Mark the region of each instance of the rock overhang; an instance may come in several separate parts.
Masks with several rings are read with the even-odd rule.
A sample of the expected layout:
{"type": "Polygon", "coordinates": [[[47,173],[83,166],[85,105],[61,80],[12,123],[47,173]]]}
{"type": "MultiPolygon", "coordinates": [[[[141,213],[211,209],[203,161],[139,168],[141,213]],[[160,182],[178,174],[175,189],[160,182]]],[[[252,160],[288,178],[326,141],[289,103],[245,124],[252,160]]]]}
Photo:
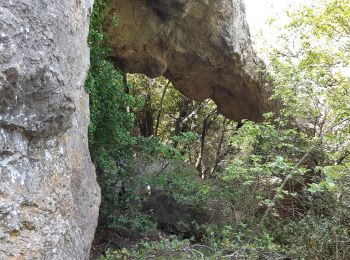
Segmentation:
{"type": "Polygon", "coordinates": [[[263,63],[256,55],[252,47],[249,30],[245,17],[245,7],[243,1],[221,0],[214,1],[204,0],[200,1],[190,0],[112,0],[104,13],[107,18],[105,29],[108,36],[108,44],[113,51],[111,55],[126,73],[142,73],[152,78],[163,75],[172,81],[174,87],[188,97],[195,100],[213,99],[218,106],[219,111],[228,118],[238,121],[245,119],[261,122],[263,113],[273,110],[273,106],[269,100],[270,89],[264,87],[261,79],[263,63]],[[115,26],[112,20],[116,15],[119,19],[119,25],[115,26]]]}

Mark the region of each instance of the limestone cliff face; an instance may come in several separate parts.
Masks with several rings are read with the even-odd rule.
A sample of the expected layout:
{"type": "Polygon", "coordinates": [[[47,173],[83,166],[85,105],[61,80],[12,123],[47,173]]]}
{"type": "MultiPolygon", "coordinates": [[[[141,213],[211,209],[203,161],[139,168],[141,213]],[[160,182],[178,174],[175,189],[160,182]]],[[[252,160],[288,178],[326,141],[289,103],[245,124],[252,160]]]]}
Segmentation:
{"type": "Polygon", "coordinates": [[[110,18],[106,28],[109,38],[109,45],[114,50],[113,57],[125,71],[133,73],[143,73],[151,77],[155,77],[163,74],[173,82],[174,86],[189,98],[200,100],[211,98],[216,102],[220,111],[228,117],[238,121],[244,118],[259,121],[263,112],[271,111],[271,105],[268,101],[268,90],[262,87],[258,77],[259,73],[259,61],[256,57],[251,45],[249,30],[245,18],[245,8],[241,0],[125,0],[112,0],[106,11],[106,16],[110,18]],[[116,27],[116,17],[120,19],[116,27]]]}
{"type": "Polygon", "coordinates": [[[90,160],[87,144],[87,128],[89,116],[88,97],[83,87],[89,63],[89,53],[87,45],[88,19],[92,4],[90,0],[52,0],[48,1],[26,0],[0,1],[0,259],[87,259],[96,226],[100,199],[100,191],[95,179],[94,168],[90,160]]]}

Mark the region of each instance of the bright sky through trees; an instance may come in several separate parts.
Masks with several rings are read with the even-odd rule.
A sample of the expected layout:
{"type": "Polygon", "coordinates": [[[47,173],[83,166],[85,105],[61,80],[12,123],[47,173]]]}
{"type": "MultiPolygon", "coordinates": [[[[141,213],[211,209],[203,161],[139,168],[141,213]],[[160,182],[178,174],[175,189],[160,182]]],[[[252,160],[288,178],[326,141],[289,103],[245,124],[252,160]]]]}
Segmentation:
{"type": "MultiPolygon", "coordinates": [[[[277,45],[277,38],[278,32],[275,26],[271,26],[267,24],[267,21],[273,18],[277,19],[277,24],[281,25],[288,21],[285,11],[297,9],[300,5],[308,5],[312,3],[312,0],[245,0],[246,6],[246,13],[247,19],[254,44],[255,48],[265,61],[266,63],[267,59],[259,50],[264,47],[277,45]]],[[[261,52],[266,53],[265,50],[261,52]]]]}
{"type": "MultiPolygon", "coordinates": [[[[281,8],[280,4],[278,4],[279,6],[278,11],[276,7],[276,2],[278,3],[281,1],[268,0],[264,1],[254,0],[245,0],[246,4],[246,12],[247,18],[252,34],[264,28],[266,28],[266,23],[265,25],[266,20],[270,18],[273,15],[281,11],[286,8],[281,8]]],[[[293,1],[287,0],[282,1],[285,2],[291,2],[293,1]]]]}
{"type": "MultiPolygon", "coordinates": [[[[314,0],[244,0],[246,4],[246,15],[255,49],[257,52],[259,57],[263,59],[268,64],[268,56],[269,50],[279,44],[278,39],[279,30],[277,29],[278,25],[282,25],[289,21],[285,12],[298,9],[301,5],[311,5],[314,0]],[[277,22],[273,25],[270,25],[266,22],[271,19],[273,19],[277,22]]],[[[350,67],[346,67],[341,69],[345,76],[350,76],[350,67]]]]}
{"type": "Polygon", "coordinates": [[[305,4],[309,4],[313,1],[309,0],[245,0],[246,6],[247,19],[251,29],[251,33],[254,34],[261,30],[265,31],[268,29],[265,22],[272,17],[284,18],[284,11],[294,9],[301,5],[305,4]]]}

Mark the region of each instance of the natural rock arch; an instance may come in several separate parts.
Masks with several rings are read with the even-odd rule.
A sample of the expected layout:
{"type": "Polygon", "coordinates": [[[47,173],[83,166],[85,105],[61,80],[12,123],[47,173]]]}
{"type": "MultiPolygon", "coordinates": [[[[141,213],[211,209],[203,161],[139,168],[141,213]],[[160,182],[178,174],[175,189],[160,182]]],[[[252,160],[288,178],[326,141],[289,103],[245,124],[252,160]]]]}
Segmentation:
{"type": "Polygon", "coordinates": [[[272,104],[268,101],[269,89],[264,88],[261,80],[263,63],[257,58],[252,46],[248,27],[245,17],[245,7],[242,1],[223,0],[215,1],[175,0],[164,1],[154,0],[112,0],[105,13],[109,20],[106,25],[106,31],[108,35],[108,44],[113,50],[112,56],[126,72],[145,74],[150,77],[155,77],[163,74],[170,79],[176,88],[189,98],[197,100],[212,98],[218,106],[219,111],[226,116],[237,121],[244,119],[260,121],[263,113],[271,110],[272,104]],[[118,17],[118,26],[115,25],[115,17],[118,17]]]}
{"type": "MultiPolygon", "coordinates": [[[[88,97],[84,89],[84,82],[88,68],[89,56],[87,44],[88,20],[92,5],[92,0],[53,0],[49,1],[13,0],[0,2],[0,246],[0,258],[55,259],[87,259],[97,222],[100,193],[87,145],[87,129],[89,118],[88,97]]],[[[165,1],[149,0],[113,0],[106,13],[111,19],[115,15],[119,16],[120,24],[117,28],[110,23],[106,28],[110,45],[114,50],[113,56],[127,72],[141,72],[153,77],[164,74],[171,79],[176,87],[187,96],[196,99],[213,98],[223,114],[237,120],[244,118],[260,120],[262,112],[269,110],[267,91],[262,88],[256,75],[259,62],[252,49],[241,1],[223,0],[214,1],[174,0],[165,1]]]]}

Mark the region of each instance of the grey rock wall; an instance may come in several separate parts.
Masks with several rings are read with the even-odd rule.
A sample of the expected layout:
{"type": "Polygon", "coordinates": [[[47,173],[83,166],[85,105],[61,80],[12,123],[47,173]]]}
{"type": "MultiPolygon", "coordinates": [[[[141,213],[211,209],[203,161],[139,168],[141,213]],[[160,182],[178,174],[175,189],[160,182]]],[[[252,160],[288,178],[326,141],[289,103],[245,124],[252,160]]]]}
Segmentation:
{"type": "Polygon", "coordinates": [[[87,259],[97,222],[100,199],[100,191],[96,181],[95,171],[90,159],[87,144],[87,129],[89,117],[88,97],[83,87],[89,64],[89,51],[87,46],[88,16],[91,12],[92,0],[1,0],[0,5],[0,259],[87,259]]]}

